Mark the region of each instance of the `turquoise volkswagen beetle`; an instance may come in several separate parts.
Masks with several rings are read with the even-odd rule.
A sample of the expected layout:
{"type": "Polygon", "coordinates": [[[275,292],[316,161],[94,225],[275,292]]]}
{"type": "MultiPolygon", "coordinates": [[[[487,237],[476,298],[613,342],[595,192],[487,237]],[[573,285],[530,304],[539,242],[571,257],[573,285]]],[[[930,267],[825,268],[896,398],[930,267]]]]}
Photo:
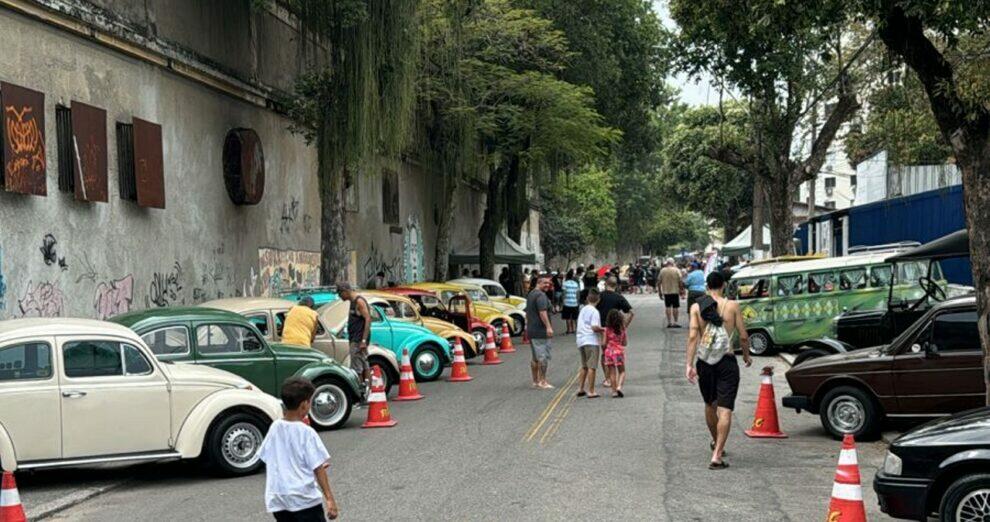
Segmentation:
{"type": "MultiPolygon", "coordinates": [[[[380,307],[371,306],[371,342],[390,350],[401,360],[403,349],[408,349],[414,374],[417,381],[435,381],[441,376],[444,366],[449,365],[453,358],[450,343],[424,327],[410,323],[390,320],[380,307]]],[[[318,311],[324,323],[339,338],[343,339],[347,338],[346,325],[350,303],[346,301],[338,300],[320,307],[318,311]]]]}

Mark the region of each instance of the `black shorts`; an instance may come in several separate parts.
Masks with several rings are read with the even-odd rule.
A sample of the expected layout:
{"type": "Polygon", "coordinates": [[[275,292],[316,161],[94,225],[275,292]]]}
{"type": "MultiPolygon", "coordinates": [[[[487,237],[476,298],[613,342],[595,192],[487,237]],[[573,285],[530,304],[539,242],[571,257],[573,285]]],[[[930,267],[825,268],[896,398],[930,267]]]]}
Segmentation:
{"type": "Polygon", "coordinates": [[[663,294],[664,303],[666,308],[679,308],[680,304],[680,294],[663,294]]]}
{"type": "Polygon", "coordinates": [[[716,406],[733,410],[740,381],[740,371],[735,356],[731,355],[724,356],[716,365],[710,365],[700,360],[696,362],[699,387],[703,398],[706,404],[718,403],[716,406]]]}
{"type": "Polygon", "coordinates": [[[324,506],[322,503],[312,507],[295,512],[285,511],[278,511],[273,513],[275,520],[281,522],[326,522],[326,516],[324,510],[324,506]]]}
{"type": "Polygon", "coordinates": [[[564,306],[561,315],[562,319],[567,320],[576,320],[578,317],[578,307],[574,306],[575,307],[564,306]]]}

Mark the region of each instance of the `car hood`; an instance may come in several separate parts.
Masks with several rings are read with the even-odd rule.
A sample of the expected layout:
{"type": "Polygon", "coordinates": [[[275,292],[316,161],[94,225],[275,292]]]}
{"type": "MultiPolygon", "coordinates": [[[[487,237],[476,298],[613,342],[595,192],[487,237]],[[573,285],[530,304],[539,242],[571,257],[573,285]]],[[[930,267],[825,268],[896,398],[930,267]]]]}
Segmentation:
{"type": "Polygon", "coordinates": [[[449,330],[459,330],[459,327],[450,322],[435,318],[425,316],[421,318],[423,326],[435,332],[449,330]]]}
{"type": "Polygon", "coordinates": [[[815,358],[805,361],[790,369],[787,373],[794,373],[813,372],[817,373],[822,370],[844,366],[858,364],[864,361],[871,361],[884,357],[885,355],[882,350],[885,346],[872,347],[854,350],[848,352],[833,354],[815,358]]]}
{"type": "Polygon", "coordinates": [[[896,439],[892,444],[896,446],[958,445],[975,444],[990,444],[990,406],[963,412],[933,421],[913,429],[896,439]]]}
{"type": "Polygon", "coordinates": [[[219,369],[203,365],[179,363],[162,363],[162,367],[169,376],[172,382],[178,384],[202,384],[213,385],[218,387],[243,388],[251,385],[248,381],[232,373],[219,369]]]}
{"type": "Polygon", "coordinates": [[[321,362],[326,361],[330,356],[316,349],[303,346],[279,343],[272,343],[270,346],[276,358],[289,357],[296,359],[303,358],[310,359],[314,362],[321,362]]]}

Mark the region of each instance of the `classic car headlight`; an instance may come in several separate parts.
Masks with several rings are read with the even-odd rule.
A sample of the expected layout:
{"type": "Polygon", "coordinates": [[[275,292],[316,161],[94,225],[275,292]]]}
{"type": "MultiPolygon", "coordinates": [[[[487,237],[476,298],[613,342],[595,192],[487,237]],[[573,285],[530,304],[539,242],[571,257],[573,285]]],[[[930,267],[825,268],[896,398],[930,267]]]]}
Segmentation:
{"type": "Polygon", "coordinates": [[[888,450],[883,465],[883,469],[886,474],[894,476],[899,476],[902,472],[902,459],[888,450]]]}

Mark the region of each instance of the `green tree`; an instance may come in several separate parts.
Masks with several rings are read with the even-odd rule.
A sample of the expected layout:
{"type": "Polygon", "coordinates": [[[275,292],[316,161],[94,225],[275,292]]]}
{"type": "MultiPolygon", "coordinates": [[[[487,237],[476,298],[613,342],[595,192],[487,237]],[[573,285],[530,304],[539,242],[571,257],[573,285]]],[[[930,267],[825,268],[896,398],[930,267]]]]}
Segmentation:
{"type": "Polygon", "coordinates": [[[926,0],[860,0],[849,5],[876,25],[880,39],[914,71],[923,87],[936,122],[944,138],[951,146],[956,162],[962,173],[967,224],[969,236],[974,284],[976,289],[980,334],[985,356],[985,379],[987,383],[987,400],[990,404],[990,246],[990,183],[990,74],[990,57],[986,52],[988,41],[986,29],[990,20],[990,2],[983,0],[968,2],[934,2],[926,0]]]}
{"type": "Polygon", "coordinates": [[[826,153],[841,125],[855,113],[859,106],[846,75],[842,74],[836,92],[829,91],[830,81],[841,72],[841,37],[844,21],[841,1],[835,0],[814,3],[813,8],[803,3],[773,0],[757,0],[743,3],[733,0],[671,0],[671,14],[681,30],[671,40],[671,56],[682,69],[690,73],[706,71],[734,87],[750,100],[749,125],[745,147],[727,141],[706,152],[709,157],[752,173],[765,193],[771,231],[771,250],[776,255],[792,252],[793,216],[792,204],[801,183],[815,178],[826,158],[826,153]],[[807,157],[795,158],[797,128],[818,97],[826,92],[836,100],[815,137],[807,157]]]}
{"type": "Polygon", "coordinates": [[[681,210],[676,210],[666,207],[658,210],[656,214],[649,223],[643,245],[653,254],[665,255],[675,249],[680,250],[694,251],[702,249],[710,242],[709,232],[709,226],[704,217],[696,212],[681,210]]]}
{"type": "Polygon", "coordinates": [[[684,206],[695,210],[722,228],[724,241],[730,241],[751,220],[754,182],[751,172],[707,157],[705,152],[728,142],[738,149],[745,149],[748,127],[747,108],[741,103],[727,103],[722,110],[713,106],[703,106],[684,109],[678,117],[670,137],[664,142],[662,180],[665,190],[684,206]]]}
{"type": "Polygon", "coordinates": [[[313,37],[328,48],[326,63],[315,65],[298,79],[294,96],[290,102],[290,112],[296,122],[295,129],[316,145],[321,203],[321,280],[327,284],[345,279],[348,247],[345,231],[343,193],[347,172],[360,173],[374,170],[381,158],[395,158],[408,145],[415,94],[415,79],[419,39],[419,0],[285,0],[287,7],[297,15],[308,38],[313,37]]]}
{"type": "Polygon", "coordinates": [[[540,238],[544,253],[549,259],[557,257],[566,259],[565,267],[577,255],[586,251],[590,246],[602,251],[608,251],[614,246],[616,238],[616,207],[612,192],[612,177],[609,171],[593,166],[587,166],[567,175],[564,179],[542,191],[540,238]]]}

